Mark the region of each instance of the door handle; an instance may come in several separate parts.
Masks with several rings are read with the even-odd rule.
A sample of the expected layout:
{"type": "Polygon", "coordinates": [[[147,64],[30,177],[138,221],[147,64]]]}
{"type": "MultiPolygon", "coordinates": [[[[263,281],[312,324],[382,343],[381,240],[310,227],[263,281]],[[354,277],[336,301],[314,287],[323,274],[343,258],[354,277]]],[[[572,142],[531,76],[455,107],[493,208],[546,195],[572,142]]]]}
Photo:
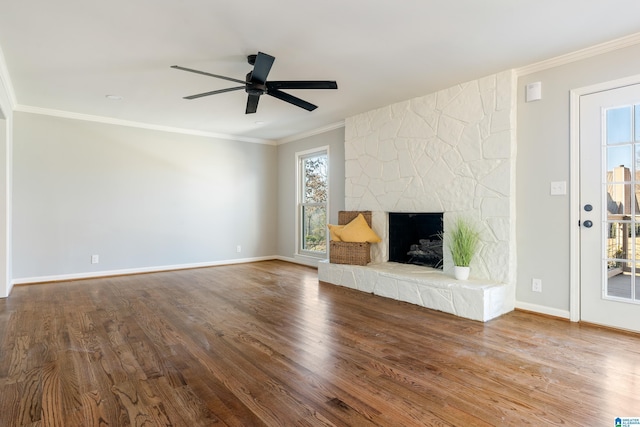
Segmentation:
{"type": "Polygon", "coordinates": [[[591,228],[593,226],[593,222],[591,220],[587,220],[583,222],[583,226],[587,228],[591,228]]]}

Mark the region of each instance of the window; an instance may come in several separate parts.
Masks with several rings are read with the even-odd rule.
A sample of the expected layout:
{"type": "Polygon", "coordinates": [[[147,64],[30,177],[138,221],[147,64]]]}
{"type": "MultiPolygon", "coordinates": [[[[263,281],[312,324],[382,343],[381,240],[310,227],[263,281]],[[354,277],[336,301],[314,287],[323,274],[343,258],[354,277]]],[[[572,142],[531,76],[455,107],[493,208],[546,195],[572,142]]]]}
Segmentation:
{"type": "Polygon", "coordinates": [[[607,269],[607,279],[604,283],[607,298],[640,301],[640,289],[637,285],[640,281],[640,237],[637,233],[640,229],[640,133],[640,104],[609,108],[605,110],[604,123],[605,123],[606,175],[603,197],[607,212],[606,225],[608,229],[605,261],[607,269]]]}
{"type": "Polygon", "coordinates": [[[329,188],[328,181],[328,148],[323,150],[297,154],[298,164],[298,213],[297,218],[298,240],[297,249],[299,254],[317,257],[326,257],[327,251],[327,220],[329,188]]]}

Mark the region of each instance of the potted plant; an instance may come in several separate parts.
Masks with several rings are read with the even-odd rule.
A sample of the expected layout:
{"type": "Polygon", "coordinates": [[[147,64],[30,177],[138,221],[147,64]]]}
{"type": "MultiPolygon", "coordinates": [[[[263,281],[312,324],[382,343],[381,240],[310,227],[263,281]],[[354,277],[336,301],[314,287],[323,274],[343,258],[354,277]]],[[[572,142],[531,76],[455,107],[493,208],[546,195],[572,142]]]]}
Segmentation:
{"type": "Polygon", "coordinates": [[[477,252],[480,241],[480,234],[476,227],[469,220],[459,217],[456,220],[451,230],[446,234],[449,248],[454,262],[454,275],[457,280],[468,280],[470,270],[469,266],[472,259],[477,252]]]}

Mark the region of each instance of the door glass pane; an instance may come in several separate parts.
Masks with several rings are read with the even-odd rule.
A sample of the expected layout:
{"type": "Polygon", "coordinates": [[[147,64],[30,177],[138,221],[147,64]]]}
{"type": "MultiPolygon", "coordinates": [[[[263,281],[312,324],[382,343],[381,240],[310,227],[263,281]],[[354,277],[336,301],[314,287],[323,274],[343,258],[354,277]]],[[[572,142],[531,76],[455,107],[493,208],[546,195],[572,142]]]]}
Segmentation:
{"type": "MultiPolygon", "coordinates": [[[[633,144],[635,148],[635,156],[634,154],[635,162],[634,160],[636,175],[639,170],[640,172],[640,144],[633,144]]],[[[637,180],[638,176],[633,177],[637,180]]],[[[640,112],[640,107],[639,110],[640,112]]]]}
{"type": "Polygon", "coordinates": [[[606,132],[607,144],[613,144],[633,141],[632,140],[631,135],[632,125],[631,127],[632,117],[632,106],[625,106],[623,107],[614,108],[606,110],[606,132]]]}
{"type": "Polygon", "coordinates": [[[608,219],[612,220],[619,219],[631,219],[629,218],[624,218],[621,216],[627,216],[631,215],[631,203],[634,198],[631,191],[632,185],[630,184],[609,184],[607,187],[607,207],[608,219]]]}
{"type": "MultiPolygon", "coordinates": [[[[632,187],[636,189],[635,190],[631,201],[632,205],[632,211],[631,215],[634,216],[633,220],[635,221],[636,225],[640,224],[640,208],[639,203],[640,189],[640,185],[638,184],[637,184],[632,187]]],[[[637,235],[640,233],[636,233],[637,235]]],[[[637,179],[636,182],[638,182],[637,179]]]]}
{"type": "Polygon", "coordinates": [[[609,263],[608,273],[607,292],[607,296],[622,298],[632,298],[632,278],[631,273],[633,264],[620,262],[609,263]]]}
{"type": "Polygon", "coordinates": [[[607,258],[611,259],[624,260],[630,259],[631,249],[629,244],[630,228],[631,224],[628,222],[607,222],[607,258]]]}
{"type": "Polygon", "coordinates": [[[632,244],[633,253],[633,257],[637,262],[640,258],[640,253],[638,245],[640,243],[638,239],[639,239],[640,224],[636,223],[634,225],[634,233],[632,233],[629,239],[630,239],[630,248],[632,244]]]}
{"type": "Polygon", "coordinates": [[[635,130],[635,141],[640,141],[640,104],[634,106],[635,116],[634,114],[635,130]]]}
{"type": "Polygon", "coordinates": [[[635,275],[634,296],[635,301],[640,301],[640,276],[639,278],[640,272],[640,264],[636,264],[635,275]]]}
{"type": "Polygon", "coordinates": [[[631,169],[633,162],[632,145],[624,145],[622,146],[617,146],[607,147],[607,182],[620,182],[629,181],[631,177],[631,169]]]}

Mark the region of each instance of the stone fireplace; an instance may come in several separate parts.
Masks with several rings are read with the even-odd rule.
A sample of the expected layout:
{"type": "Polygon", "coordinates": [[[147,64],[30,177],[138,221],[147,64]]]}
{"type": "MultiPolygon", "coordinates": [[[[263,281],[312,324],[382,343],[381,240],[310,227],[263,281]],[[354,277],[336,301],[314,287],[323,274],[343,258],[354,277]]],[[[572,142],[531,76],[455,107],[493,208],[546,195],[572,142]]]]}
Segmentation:
{"type": "MultiPolygon", "coordinates": [[[[372,265],[385,270],[384,264],[389,260],[388,232],[388,212],[442,212],[444,233],[457,217],[462,216],[475,222],[481,230],[481,248],[471,265],[472,276],[479,286],[504,286],[495,294],[482,297],[494,298],[500,293],[499,307],[478,317],[483,320],[513,309],[515,302],[515,229],[516,79],[513,71],[507,71],[348,118],[345,123],[345,210],[372,210],[372,228],[383,238],[381,243],[372,245],[372,265]]],[[[450,293],[452,287],[465,287],[451,279],[453,264],[445,243],[443,269],[437,280],[428,279],[438,290],[438,296],[450,301],[455,299],[450,293]]],[[[410,291],[411,295],[403,297],[400,290],[391,291],[389,287],[379,294],[421,304],[422,288],[410,291]]],[[[404,274],[412,280],[418,277],[436,277],[424,267],[416,267],[404,274]]],[[[451,308],[442,309],[448,304],[435,303],[438,310],[459,311],[451,302],[451,308]]],[[[394,280],[403,275],[397,268],[393,267],[394,280]]],[[[351,273],[342,270],[336,277],[351,273]]]]}
{"type": "MultiPolygon", "coordinates": [[[[511,284],[515,279],[515,130],[516,80],[512,70],[466,83],[425,96],[392,105],[347,119],[345,131],[345,210],[373,210],[373,227],[379,233],[388,234],[387,212],[444,212],[444,233],[456,217],[463,216],[477,222],[482,229],[482,248],[472,264],[473,277],[511,284]]],[[[384,245],[373,245],[372,258],[376,263],[388,261],[388,248],[384,245]]],[[[445,249],[444,272],[450,271],[454,265],[445,249]]]]}

